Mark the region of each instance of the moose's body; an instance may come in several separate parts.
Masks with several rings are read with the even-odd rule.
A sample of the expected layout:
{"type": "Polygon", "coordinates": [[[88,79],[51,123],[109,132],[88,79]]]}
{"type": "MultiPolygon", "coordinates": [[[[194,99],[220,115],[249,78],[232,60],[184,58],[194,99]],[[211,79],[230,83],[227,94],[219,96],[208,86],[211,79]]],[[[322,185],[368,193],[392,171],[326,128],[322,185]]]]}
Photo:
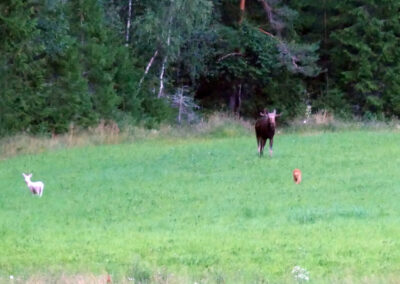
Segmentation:
{"type": "Polygon", "coordinates": [[[275,110],[271,113],[267,112],[269,111],[264,110],[264,112],[259,113],[263,117],[256,121],[255,128],[257,140],[258,148],[258,150],[260,157],[263,155],[263,151],[266,143],[269,138],[269,148],[270,156],[272,156],[273,152],[272,147],[273,149],[273,139],[275,134],[275,130],[276,126],[275,117],[277,117],[281,114],[277,115],[275,110]]]}

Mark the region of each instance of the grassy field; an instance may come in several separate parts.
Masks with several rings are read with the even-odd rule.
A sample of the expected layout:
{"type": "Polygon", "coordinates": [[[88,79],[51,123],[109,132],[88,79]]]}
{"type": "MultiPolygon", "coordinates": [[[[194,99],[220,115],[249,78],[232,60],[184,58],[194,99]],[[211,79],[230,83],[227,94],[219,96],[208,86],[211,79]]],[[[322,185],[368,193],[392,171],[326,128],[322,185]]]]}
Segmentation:
{"type": "Polygon", "coordinates": [[[258,157],[255,137],[249,135],[221,138],[152,139],[117,145],[81,147],[13,157],[0,161],[0,280],[7,281],[12,274],[14,281],[42,281],[81,276],[94,282],[105,282],[103,275],[109,274],[116,282],[203,283],[296,282],[292,271],[295,266],[304,267],[313,283],[330,282],[399,283],[400,277],[400,133],[391,131],[347,131],[328,133],[323,132],[282,134],[276,136],[274,157],[258,157]],[[43,198],[32,196],[24,183],[21,173],[33,171],[33,181],[42,180],[45,184],[43,198]],[[303,181],[299,186],[293,183],[291,173],[295,167],[303,170],[303,181]]]}

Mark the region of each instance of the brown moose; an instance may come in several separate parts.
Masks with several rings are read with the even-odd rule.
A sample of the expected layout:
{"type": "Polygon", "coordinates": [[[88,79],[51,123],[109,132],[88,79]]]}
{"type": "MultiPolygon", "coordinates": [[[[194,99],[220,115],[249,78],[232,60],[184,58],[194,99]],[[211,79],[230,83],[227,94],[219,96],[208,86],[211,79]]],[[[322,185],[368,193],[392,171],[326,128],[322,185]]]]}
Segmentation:
{"type": "Polygon", "coordinates": [[[273,149],[273,138],[275,134],[275,130],[276,126],[275,118],[280,116],[282,114],[276,114],[276,110],[274,108],[274,111],[270,113],[266,109],[262,112],[260,112],[261,118],[256,121],[255,128],[257,140],[258,148],[258,152],[260,156],[260,158],[263,154],[263,152],[267,139],[269,139],[269,151],[271,158],[273,153],[272,147],[273,149]]]}

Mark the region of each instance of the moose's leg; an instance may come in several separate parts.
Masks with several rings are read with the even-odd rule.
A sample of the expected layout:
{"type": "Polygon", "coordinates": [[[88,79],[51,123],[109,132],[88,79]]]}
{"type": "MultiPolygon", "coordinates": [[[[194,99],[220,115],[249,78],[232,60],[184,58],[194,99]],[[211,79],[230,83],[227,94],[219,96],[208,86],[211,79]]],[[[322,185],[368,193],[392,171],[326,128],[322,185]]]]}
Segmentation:
{"type": "Polygon", "coordinates": [[[261,141],[261,145],[260,158],[263,154],[263,151],[266,143],[266,139],[262,138],[261,141]]]}
{"type": "Polygon", "coordinates": [[[269,151],[271,158],[273,154],[273,138],[274,137],[270,138],[269,145],[269,151]]]}

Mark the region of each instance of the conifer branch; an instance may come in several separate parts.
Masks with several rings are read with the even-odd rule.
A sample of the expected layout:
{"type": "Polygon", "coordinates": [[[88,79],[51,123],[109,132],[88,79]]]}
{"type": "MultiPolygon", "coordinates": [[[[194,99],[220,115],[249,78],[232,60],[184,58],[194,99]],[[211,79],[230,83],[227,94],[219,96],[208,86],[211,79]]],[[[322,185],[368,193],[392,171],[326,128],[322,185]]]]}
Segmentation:
{"type": "Polygon", "coordinates": [[[234,53],[230,53],[225,55],[221,57],[217,60],[218,63],[223,60],[224,60],[229,57],[234,56],[243,56],[243,54],[239,52],[232,52],[234,53]]]}

